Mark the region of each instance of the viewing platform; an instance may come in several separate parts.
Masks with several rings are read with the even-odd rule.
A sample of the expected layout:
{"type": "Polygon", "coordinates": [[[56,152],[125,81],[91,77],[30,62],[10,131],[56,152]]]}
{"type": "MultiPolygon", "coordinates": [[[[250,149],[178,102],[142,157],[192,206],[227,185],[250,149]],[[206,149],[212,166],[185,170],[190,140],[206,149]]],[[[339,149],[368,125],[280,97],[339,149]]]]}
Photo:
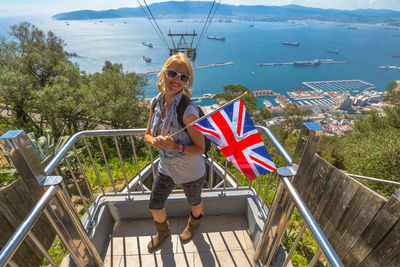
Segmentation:
{"type": "Polygon", "coordinates": [[[400,201],[394,196],[387,199],[370,190],[321,158],[316,153],[323,131],[321,126],[311,121],[303,124],[293,158],[268,128],[261,126],[255,126],[260,131],[278,171],[261,175],[252,181],[245,179],[241,173],[228,167],[228,160],[217,161],[215,147],[211,148],[208,157],[203,157],[206,165],[206,182],[201,190],[204,203],[204,216],[192,239],[184,243],[179,238],[191,211],[181,187],[174,188],[166,204],[171,236],[165,239],[159,248],[153,252],[147,251],[147,244],[156,233],[148,207],[152,184],[159,162],[150,147],[149,154],[139,159],[137,151],[146,152],[146,147],[138,147],[146,129],[97,130],[80,132],[71,137],[56,155],[49,162],[42,165],[25,133],[19,130],[9,131],[0,138],[0,143],[22,177],[13,184],[1,191],[0,214],[12,228],[1,234],[5,243],[0,252],[0,266],[38,266],[45,257],[51,266],[58,266],[48,251],[56,236],[68,252],[60,267],[112,266],[223,266],[292,266],[291,259],[297,249],[307,249],[309,265],[320,264],[336,267],[349,266],[396,266],[400,258],[398,247],[400,219],[400,201]],[[115,164],[120,165],[120,172],[109,170],[115,164]],[[138,161],[145,158],[150,161],[140,167],[138,161]],[[107,151],[102,147],[107,143],[107,151]],[[133,164],[129,170],[127,164],[133,164]]]}

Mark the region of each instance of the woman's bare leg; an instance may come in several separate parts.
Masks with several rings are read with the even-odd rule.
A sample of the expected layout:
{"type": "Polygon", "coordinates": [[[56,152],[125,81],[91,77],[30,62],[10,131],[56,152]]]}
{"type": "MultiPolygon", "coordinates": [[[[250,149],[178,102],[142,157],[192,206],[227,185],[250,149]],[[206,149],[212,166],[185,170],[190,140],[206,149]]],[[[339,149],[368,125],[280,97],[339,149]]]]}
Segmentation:
{"type": "Polygon", "coordinates": [[[192,206],[191,209],[192,215],[196,218],[197,218],[202,214],[203,210],[203,202],[202,200],[200,204],[196,206],[192,206]]]}
{"type": "Polygon", "coordinates": [[[166,213],[165,208],[164,208],[160,210],[150,209],[149,210],[152,214],[153,218],[156,222],[161,223],[165,221],[167,216],[166,213]]]}

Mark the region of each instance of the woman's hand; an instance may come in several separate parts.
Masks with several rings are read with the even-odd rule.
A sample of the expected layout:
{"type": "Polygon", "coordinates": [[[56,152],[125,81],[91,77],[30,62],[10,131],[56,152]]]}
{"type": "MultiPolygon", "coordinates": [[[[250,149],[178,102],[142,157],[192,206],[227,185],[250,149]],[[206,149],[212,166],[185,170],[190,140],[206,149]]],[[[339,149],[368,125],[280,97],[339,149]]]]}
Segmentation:
{"type": "Polygon", "coordinates": [[[166,135],[168,136],[159,136],[155,137],[155,141],[154,142],[155,146],[156,146],[163,149],[171,151],[177,151],[179,147],[179,144],[175,143],[173,139],[170,135],[166,135]],[[160,146],[157,146],[158,145],[160,146]]]}

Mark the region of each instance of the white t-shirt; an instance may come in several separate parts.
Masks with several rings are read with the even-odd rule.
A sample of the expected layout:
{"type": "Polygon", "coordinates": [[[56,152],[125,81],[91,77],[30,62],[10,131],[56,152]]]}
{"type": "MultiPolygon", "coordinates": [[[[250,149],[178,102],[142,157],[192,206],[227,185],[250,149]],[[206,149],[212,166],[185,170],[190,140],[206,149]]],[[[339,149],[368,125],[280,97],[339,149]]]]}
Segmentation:
{"type": "MultiPolygon", "coordinates": [[[[160,158],[160,162],[158,167],[158,171],[164,174],[170,176],[174,180],[175,184],[180,184],[189,182],[194,181],[204,176],[206,170],[205,165],[204,159],[202,155],[195,155],[183,154],[182,156],[175,158],[160,158]]],[[[188,115],[193,114],[198,118],[199,114],[197,107],[191,102],[187,107],[184,113],[183,118],[187,117],[188,115]]]]}

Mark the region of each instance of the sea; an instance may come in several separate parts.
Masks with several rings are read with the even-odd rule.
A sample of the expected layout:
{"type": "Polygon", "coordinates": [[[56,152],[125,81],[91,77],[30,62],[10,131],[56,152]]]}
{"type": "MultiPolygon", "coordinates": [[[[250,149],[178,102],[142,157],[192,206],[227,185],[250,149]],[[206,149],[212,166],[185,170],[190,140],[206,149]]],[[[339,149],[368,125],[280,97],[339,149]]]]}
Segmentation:
{"type": "MultiPolygon", "coordinates": [[[[197,48],[197,57],[193,66],[227,62],[235,62],[231,65],[196,69],[193,90],[193,96],[199,97],[207,93],[222,93],[225,85],[240,84],[252,90],[272,90],[280,94],[302,87],[302,82],[342,80],[361,80],[374,84],[377,91],[384,91],[388,82],[400,79],[400,70],[378,69],[379,65],[391,65],[400,66],[400,58],[391,57],[400,53],[400,32],[399,28],[380,25],[354,24],[333,22],[305,21],[272,22],[256,21],[223,21],[211,23],[201,39],[199,37],[205,23],[188,19],[181,21],[174,19],[161,19],[156,21],[167,42],[166,46],[148,19],[142,18],[128,18],[69,21],[59,21],[47,16],[36,16],[34,17],[16,17],[0,18],[0,38],[10,39],[10,26],[26,21],[30,22],[45,32],[52,31],[65,41],[65,50],[77,54],[70,59],[79,65],[80,69],[89,73],[100,72],[105,60],[122,64],[124,71],[143,73],[159,71],[169,55],[168,46],[172,47],[171,40],[167,33],[198,33],[191,46],[197,48]],[[259,66],[259,63],[306,61],[315,59],[351,61],[343,64],[321,64],[317,66],[295,66],[291,65],[259,66]],[[226,41],[207,39],[207,35],[224,36],[226,41]],[[299,42],[299,46],[282,45],[282,41],[299,42]],[[142,56],[153,58],[151,63],[144,62],[142,56]],[[152,43],[154,47],[150,49],[141,42],[152,43]],[[328,50],[339,50],[338,54],[328,53],[328,50]]],[[[145,76],[149,83],[144,89],[145,97],[154,97],[158,92],[156,87],[157,75],[145,76]]],[[[213,100],[208,99],[199,104],[204,105],[214,104],[213,100]]],[[[271,97],[259,97],[259,102],[262,107],[262,100],[271,97]]],[[[187,42],[193,41],[188,37],[187,42]]]]}

